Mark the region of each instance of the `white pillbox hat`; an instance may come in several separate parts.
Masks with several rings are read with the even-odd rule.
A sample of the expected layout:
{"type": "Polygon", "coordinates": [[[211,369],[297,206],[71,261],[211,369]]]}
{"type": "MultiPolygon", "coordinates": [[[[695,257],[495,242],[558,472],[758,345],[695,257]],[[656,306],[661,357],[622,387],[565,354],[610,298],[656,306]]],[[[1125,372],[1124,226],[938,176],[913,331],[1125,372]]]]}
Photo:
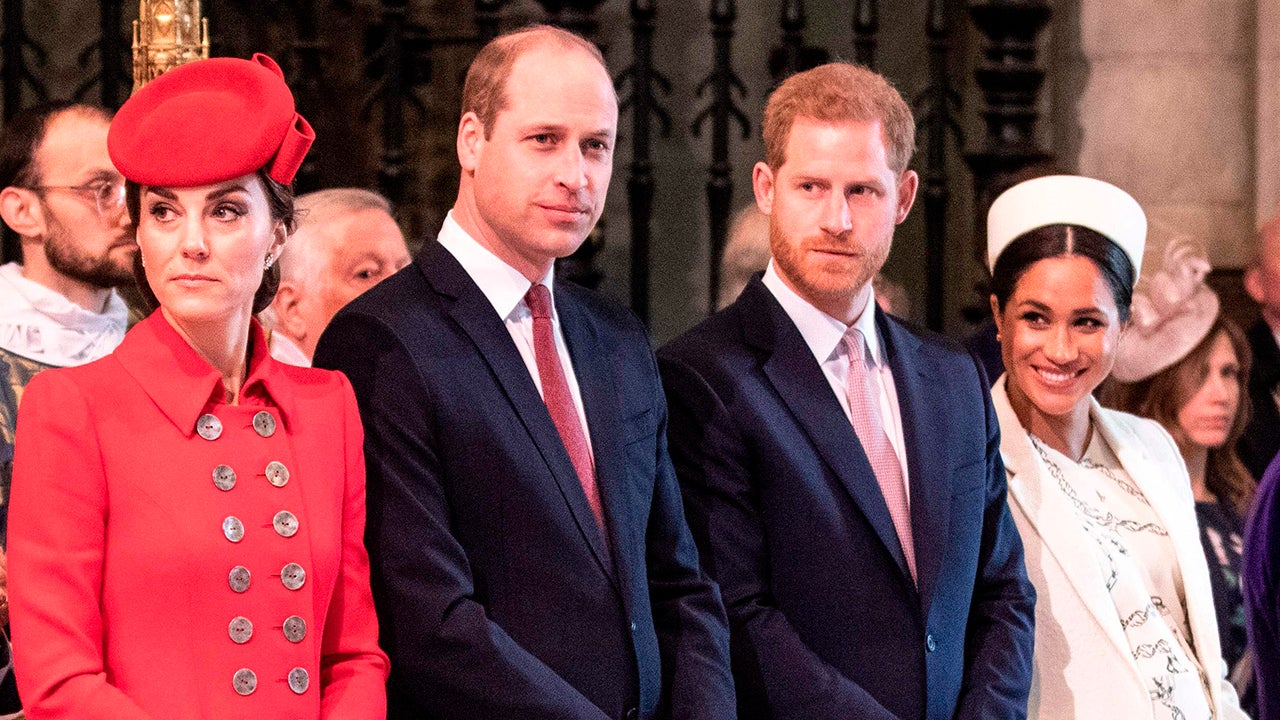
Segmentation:
{"type": "Polygon", "coordinates": [[[1082,226],[1098,232],[1117,244],[1129,257],[1135,272],[1135,281],[1140,272],[1147,231],[1147,217],[1135,199],[1123,190],[1107,182],[1081,176],[1058,175],[1037,178],[1017,184],[1000,195],[993,203],[988,214],[987,267],[993,270],[1000,253],[1013,241],[1025,233],[1046,225],[1063,224],[1082,226]]]}

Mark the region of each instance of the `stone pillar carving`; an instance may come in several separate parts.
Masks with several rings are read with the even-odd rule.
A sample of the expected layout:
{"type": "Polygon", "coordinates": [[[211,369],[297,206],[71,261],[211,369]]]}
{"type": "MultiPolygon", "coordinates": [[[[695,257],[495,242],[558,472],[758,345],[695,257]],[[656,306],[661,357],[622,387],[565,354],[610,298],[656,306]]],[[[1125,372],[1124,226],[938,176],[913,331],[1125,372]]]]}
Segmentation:
{"type": "Polygon", "coordinates": [[[1280,0],[1257,0],[1257,31],[1256,154],[1256,222],[1260,224],[1280,210],[1280,31],[1280,0]]]}
{"type": "Polygon", "coordinates": [[[1177,231],[1204,240],[1215,267],[1237,267],[1246,260],[1256,212],[1255,143],[1276,145],[1280,131],[1273,118],[1280,86],[1274,67],[1270,89],[1257,86],[1262,67],[1255,71],[1258,39],[1267,34],[1274,65],[1278,43],[1273,22],[1261,33],[1257,25],[1260,5],[1276,6],[1275,0],[1192,0],[1170,3],[1159,0],[1074,0],[1055,6],[1055,16],[1075,19],[1059,25],[1055,114],[1059,121],[1053,150],[1068,168],[1113,182],[1131,192],[1143,206],[1155,230],[1151,241],[1160,242],[1159,232],[1177,231]],[[1270,128],[1255,131],[1258,108],[1266,103],[1273,112],[1270,128]]]}

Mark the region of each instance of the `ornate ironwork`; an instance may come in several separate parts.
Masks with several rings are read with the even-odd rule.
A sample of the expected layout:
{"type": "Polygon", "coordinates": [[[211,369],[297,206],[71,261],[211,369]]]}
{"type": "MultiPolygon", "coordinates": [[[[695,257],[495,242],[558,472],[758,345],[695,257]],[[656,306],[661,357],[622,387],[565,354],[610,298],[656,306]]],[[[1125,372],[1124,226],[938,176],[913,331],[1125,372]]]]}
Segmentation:
{"type": "Polygon", "coordinates": [[[499,32],[501,10],[507,0],[475,0],[475,20],[480,42],[484,44],[498,36],[499,32]]]}
{"type": "Polygon", "coordinates": [[[33,55],[36,67],[42,67],[47,63],[48,55],[44,48],[26,32],[24,13],[25,9],[23,0],[5,0],[3,7],[4,30],[0,33],[0,46],[3,56],[3,66],[0,70],[0,74],[4,87],[4,118],[10,118],[23,108],[23,87],[29,87],[40,100],[48,99],[47,87],[32,71],[27,61],[27,50],[33,55]]]}
{"type": "Polygon", "coordinates": [[[711,237],[709,261],[708,311],[714,310],[720,281],[720,261],[725,245],[733,192],[732,167],[729,161],[729,140],[731,123],[736,121],[741,127],[743,140],[749,139],[751,125],[745,114],[734,101],[733,89],[745,96],[745,86],[732,68],[731,45],[736,17],[736,8],[733,0],[712,0],[709,16],[712,24],[715,52],[715,63],[711,73],[698,87],[698,97],[711,93],[711,104],[696,116],[692,124],[692,133],[699,137],[707,120],[711,122],[712,161],[709,167],[709,178],[706,186],[711,237]]]}
{"type": "Polygon", "coordinates": [[[870,68],[875,68],[876,38],[879,28],[877,0],[855,0],[852,24],[856,62],[870,68]]]}
{"type": "Polygon", "coordinates": [[[381,191],[396,206],[405,200],[409,174],[406,162],[406,124],[404,107],[407,103],[413,109],[420,122],[424,122],[427,114],[425,106],[415,93],[417,87],[429,81],[431,74],[431,40],[425,28],[408,22],[408,0],[382,0],[380,11],[380,23],[370,28],[366,38],[367,63],[366,74],[375,84],[364,100],[364,116],[368,117],[375,105],[380,106],[382,143],[378,180],[381,191]]]}
{"type": "Polygon", "coordinates": [[[620,94],[628,89],[629,93],[621,101],[621,110],[631,110],[632,130],[632,157],[628,187],[631,233],[630,283],[631,308],[647,325],[650,319],[649,276],[651,229],[650,221],[655,190],[650,152],[651,138],[651,116],[658,119],[663,137],[670,135],[671,125],[670,115],[656,97],[658,90],[663,96],[671,93],[670,81],[652,66],[652,42],[655,29],[656,0],[632,0],[630,6],[634,63],[617,76],[615,81],[620,94]]]}
{"type": "Polygon", "coordinates": [[[123,89],[130,80],[127,70],[126,51],[127,45],[121,31],[123,20],[122,0],[103,0],[99,3],[100,13],[100,37],[81,51],[77,58],[80,67],[86,69],[84,78],[74,91],[72,96],[79,100],[85,100],[96,85],[99,91],[98,101],[103,107],[116,108],[124,101],[123,89]],[[98,61],[96,70],[89,73],[89,68],[93,67],[95,54],[98,61]]]}
{"type": "Polygon", "coordinates": [[[587,38],[594,38],[599,25],[596,15],[597,9],[605,0],[537,0],[548,14],[549,22],[554,25],[563,27],[587,38]]]}
{"type": "MultiPolygon", "coordinates": [[[[315,0],[291,0],[291,14],[297,30],[292,35],[290,51],[296,62],[291,65],[296,69],[289,78],[299,111],[304,117],[319,118],[322,112],[323,82],[323,54],[326,44],[320,39],[315,0]]],[[[298,173],[296,181],[298,191],[305,192],[317,189],[321,186],[316,153],[308,153],[298,173]]]]}
{"type": "Polygon", "coordinates": [[[773,73],[776,80],[782,79],[803,69],[802,58],[805,49],[804,42],[804,32],[806,24],[806,14],[803,0],[784,0],[781,10],[780,25],[783,31],[782,46],[781,73],[773,73]]]}
{"type": "Polygon", "coordinates": [[[1036,38],[1048,22],[1053,11],[1046,0],[977,0],[969,4],[969,12],[977,27],[990,42],[985,61],[975,72],[976,81],[983,93],[986,105],[985,118],[987,133],[982,149],[965,155],[974,174],[976,219],[974,258],[981,263],[985,257],[985,210],[994,198],[993,192],[1002,189],[1013,175],[1023,168],[1050,160],[1051,156],[1039,147],[1035,137],[1035,125],[1038,118],[1037,99],[1045,74],[1036,64],[1036,38]]]}
{"type": "Polygon", "coordinates": [[[926,33],[928,48],[928,81],[925,89],[915,100],[918,128],[925,137],[926,162],[923,183],[926,231],[926,290],[925,305],[927,326],[936,331],[943,331],[945,302],[946,218],[950,197],[946,168],[948,141],[952,136],[962,148],[963,136],[957,118],[961,102],[959,96],[952,87],[949,71],[950,29],[945,0],[929,0],[926,22],[926,33]]]}

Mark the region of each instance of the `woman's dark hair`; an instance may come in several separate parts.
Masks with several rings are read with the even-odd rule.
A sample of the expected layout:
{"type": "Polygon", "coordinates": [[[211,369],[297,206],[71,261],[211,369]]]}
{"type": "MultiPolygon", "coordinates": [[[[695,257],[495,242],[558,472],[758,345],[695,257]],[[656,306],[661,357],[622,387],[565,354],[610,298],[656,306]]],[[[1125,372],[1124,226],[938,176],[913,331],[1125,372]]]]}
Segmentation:
{"type": "Polygon", "coordinates": [[[1121,321],[1127,321],[1129,317],[1136,271],[1128,255],[1117,244],[1098,232],[1078,225],[1055,224],[1040,227],[1022,234],[1008,245],[998,256],[992,272],[991,289],[997,300],[998,308],[1002,311],[1021,277],[1038,261],[1051,258],[1075,255],[1087,258],[1096,266],[1111,290],[1121,321]]]}
{"type": "Polygon", "coordinates": [[[1132,383],[1107,382],[1100,393],[1102,402],[1110,407],[1156,420],[1169,432],[1181,447],[1189,441],[1177,416],[1203,385],[1209,372],[1209,356],[1217,337],[1224,336],[1228,339],[1237,358],[1238,372],[1239,406],[1223,446],[1208,449],[1205,476],[1206,488],[1241,517],[1246,517],[1258,485],[1236,453],[1236,445],[1250,419],[1251,409],[1247,384],[1251,365],[1251,351],[1247,338],[1235,323],[1220,314],[1204,338],[1182,358],[1169,367],[1146,379],[1132,383]]]}
{"type": "MultiPolygon", "coordinates": [[[[268,203],[271,219],[283,222],[287,235],[292,235],[297,226],[292,186],[279,183],[268,175],[266,168],[261,168],[255,174],[262,183],[268,203]]],[[[279,263],[275,262],[264,272],[262,281],[254,296],[252,311],[255,315],[269,306],[274,298],[280,283],[279,263]]],[[[147,282],[140,252],[134,258],[133,273],[141,297],[148,311],[154,311],[160,304],[147,282]]],[[[141,186],[131,181],[126,181],[126,207],[136,235],[141,209],[141,186]]]]}

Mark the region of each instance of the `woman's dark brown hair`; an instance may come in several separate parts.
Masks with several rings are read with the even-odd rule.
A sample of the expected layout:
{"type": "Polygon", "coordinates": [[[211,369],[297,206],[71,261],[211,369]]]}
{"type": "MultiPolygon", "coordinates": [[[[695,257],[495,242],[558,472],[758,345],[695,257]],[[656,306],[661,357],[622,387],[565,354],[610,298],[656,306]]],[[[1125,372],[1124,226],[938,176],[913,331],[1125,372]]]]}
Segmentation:
{"type": "Polygon", "coordinates": [[[1202,386],[1208,375],[1208,357],[1218,336],[1225,335],[1233,348],[1239,368],[1237,380],[1240,398],[1236,416],[1222,446],[1208,449],[1205,478],[1206,488],[1241,517],[1246,516],[1256,488],[1256,483],[1236,453],[1236,445],[1248,422],[1251,410],[1247,385],[1251,362],[1250,348],[1242,331],[1230,320],[1220,314],[1204,338],[1187,355],[1171,366],[1144,380],[1133,383],[1110,382],[1101,393],[1104,404],[1117,409],[1155,420],[1165,427],[1181,447],[1190,442],[1178,421],[1178,414],[1202,386]]]}
{"type": "Polygon", "coordinates": [[[1031,230],[1019,236],[1000,252],[992,270],[991,291],[996,298],[998,309],[1003,310],[1022,276],[1037,262],[1045,259],[1075,255],[1087,258],[1095,265],[1110,289],[1121,321],[1128,321],[1136,275],[1135,269],[1128,255],[1117,244],[1098,232],[1078,225],[1052,224],[1031,230]]]}
{"type": "MultiPolygon", "coordinates": [[[[265,167],[255,173],[262,183],[268,203],[271,219],[283,222],[287,235],[293,235],[297,225],[294,202],[294,193],[291,186],[279,183],[269,176],[265,167]]],[[[262,281],[254,296],[252,313],[256,315],[270,305],[278,289],[280,281],[279,263],[274,263],[264,272],[262,281]]],[[[133,274],[147,311],[154,311],[160,304],[147,282],[140,252],[134,258],[133,274]]],[[[136,234],[141,208],[141,186],[131,181],[126,181],[126,207],[136,234]]]]}

